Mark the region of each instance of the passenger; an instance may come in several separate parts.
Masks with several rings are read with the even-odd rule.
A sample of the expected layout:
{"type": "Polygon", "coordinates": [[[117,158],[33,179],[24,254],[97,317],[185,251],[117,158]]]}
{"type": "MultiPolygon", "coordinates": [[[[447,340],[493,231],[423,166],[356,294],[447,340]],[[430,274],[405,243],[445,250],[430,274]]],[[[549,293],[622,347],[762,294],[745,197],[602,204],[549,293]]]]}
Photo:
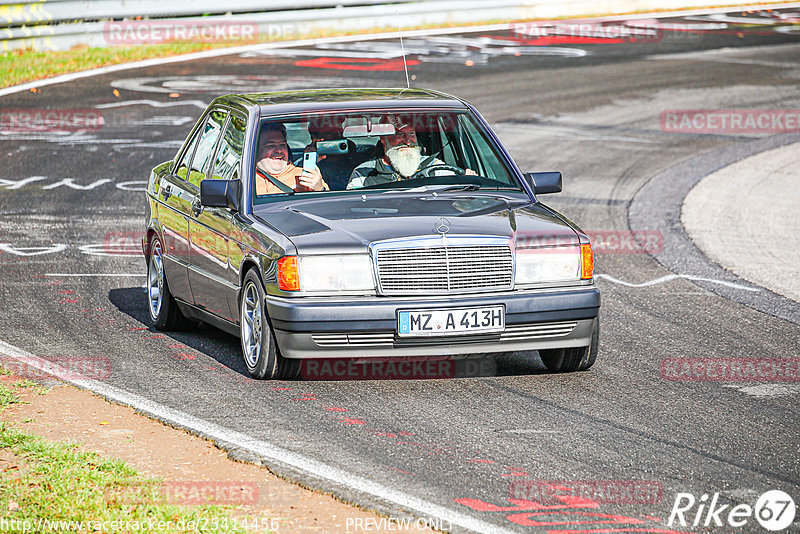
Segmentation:
{"type": "MultiPolygon", "coordinates": [[[[388,123],[394,125],[395,131],[394,135],[382,136],[380,139],[383,155],[364,162],[353,170],[346,189],[355,189],[368,186],[402,180],[410,177],[429,166],[444,165],[443,161],[433,156],[422,157],[421,150],[414,127],[406,122],[399,115],[386,115],[381,119],[381,123],[388,123]]],[[[474,171],[467,169],[464,174],[475,175],[474,171]]]]}
{"type": "Polygon", "coordinates": [[[312,171],[305,171],[301,168],[294,165],[289,161],[289,149],[286,139],[286,131],[284,125],[277,123],[271,123],[261,128],[256,167],[256,194],[260,195],[296,192],[319,191],[331,190],[324,181],[318,166],[312,171]]]}

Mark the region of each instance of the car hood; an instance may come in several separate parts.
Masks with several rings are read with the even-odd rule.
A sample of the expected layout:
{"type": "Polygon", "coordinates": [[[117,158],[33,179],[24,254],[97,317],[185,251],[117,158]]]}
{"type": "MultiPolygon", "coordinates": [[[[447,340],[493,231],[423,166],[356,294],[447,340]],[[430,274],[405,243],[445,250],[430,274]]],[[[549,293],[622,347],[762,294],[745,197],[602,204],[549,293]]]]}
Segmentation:
{"type": "Polygon", "coordinates": [[[435,228],[440,218],[446,218],[450,227],[447,236],[466,235],[502,236],[516,239],[518,245],[578,244],[578,236],[573,229],[546,207],[523,199],[482,193],[473,195],[406,195],[400,194],[359,196],[350,194],[314,198],[258,207],[254,216],[289,237],[296,246],[299,254],[365,252],[370,243],[394,238],[439,235],[435,228]]]}

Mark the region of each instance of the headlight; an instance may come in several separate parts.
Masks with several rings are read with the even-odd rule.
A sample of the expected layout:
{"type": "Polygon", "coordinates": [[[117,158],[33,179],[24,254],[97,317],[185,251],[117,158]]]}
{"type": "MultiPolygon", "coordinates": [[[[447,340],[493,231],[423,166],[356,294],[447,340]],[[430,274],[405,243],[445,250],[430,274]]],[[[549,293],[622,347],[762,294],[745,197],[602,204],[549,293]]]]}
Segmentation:
{"type": "MultiPolygon", "coordinates": [[[[296,267],[298,282],[297,286],[290,290],[339,292],[344,291],[374,291],[375,288],[371,258],[367,255],[355,254],[349,254],[338,256],[330,255],[308,256],[301,256],[297,258],[296,267]]],[[[281,278],[281,264],[279,259],[279,286],[281,278]]],[[[286,266],[291,270],[291,262],[287,262],[286,266]]]]}
{"type": "Polygon", "coordinates": [[[515,281],[516,285],[524,284],[579,280],[582,275],[583,264],[580,246],[559,246],[557,247],[545,247],[525,249],[516,249],[516,262],[515,281]]]}

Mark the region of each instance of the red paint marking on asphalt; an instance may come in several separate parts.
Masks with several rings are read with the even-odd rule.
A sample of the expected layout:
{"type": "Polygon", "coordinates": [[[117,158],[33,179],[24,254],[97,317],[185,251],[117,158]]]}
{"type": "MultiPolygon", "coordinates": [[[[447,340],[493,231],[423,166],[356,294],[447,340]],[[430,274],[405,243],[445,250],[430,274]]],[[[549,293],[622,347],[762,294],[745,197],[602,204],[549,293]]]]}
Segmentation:
{"type": "Polygon", "coordinates": [[[172,355],[172,358],[173,357],[180,360],[192,360],[196,359],[196,355],[189,354],[187,353],[181,352],[176,355],[172,355]]]}
{"type": "Polygon", "coordinates": [[[184,348],[184,345],[182,344],[171,344],[166,347],[173,349],[180,349],[184,348]]]}
{"type": "Polygon", "coordinates": [[[563,510],[581,508],[597,508],[600,506],[597,502],[587,499],[571,495],[554,495],[554,497],[562,501],[565,504],[557,505],[543,505],[536,501],[520,499],[505,499],[514,506],[501,506],[478,499],[466,498],[454,499],[454,502],[472,508],[473,510],[485,512],[500,512],[545,511],[563,510]]]}
{"type": "Polygon", "coordinates": [[[377,436],[386,437],[395,438],[398,436],[392,433],[389,433],[375,432],[375,435],[377,436]]]}
{"type": "Polygon", "coordinates": [[[323,408],[327,411],[344,412],[349,411],[348,409],[339,407],[326,407],[328,408],[323,408]]]}
{"type": "MultiPolygon", "coordinates": [[[[346,70],[369,71],[400,71],[404,70],[404,64],[402,59],[393,59],[389,60],[370,58],[349,58],[321,57],[319,58],[295,61],[294,66],[346,70]]],[[[408,59],[406,63],[408,67],[419,65],[419,60],[408,59]]]]}
{"type": "Polygon", "coordinates": [[[59,293],[62,294],[73,294],[76,292],[73,290],[59,290],[59,293]]]}
{"type": "Polygon", "coordinates": [[[272,390],[275,391],[287,391],[292,389],[293,388],[285,387],[273,387],[272,390]]]}
{"type": "Polygon", "coordinates": [[[72,299],[64,298],[59,301],[60,304],[75,304],[79,302],[79,300],[77,299],[72,299]]]}
{"type": "Polygon", "coordinates": [[[415,434],[411,432],[407,432],[404,431],[397,433],[402,436],[411,436],[415,434]]]}
{"type": "Polygon", "coordinates": [[[529,476],[528,472],[521,468],[509,466],[505,467],[512,472],[508,473],[500,474],[504,477],[517,476],[529,476]]]}
{"type": "Polygon", "coordinates": [[[407,471],[401,470],[403,469],[395,468],[390,466],[390,469],[392,469],[399,472],[410,475],[412,475],[413,474],[407,471]]]}
{"type": "Polygon", "coordinates": [[[129,330],[138,331],[145,330],[149,330],[149,328],[147,327],[133,327],[129,330]]]}
{"type": "Polygon", "coordinates": [[[466,460],[471,463],[483,463],[487,464],[494,463],[494,461],[492,460],[483,459],[479,458],[476,458],[472,459],[466,460]]]}
{"type": "Polygon", "coordinates": [[[349,418],[345,418],[338,421],[344,423],[348,425],[362,425],[366,424],[365,420],[349,418]]]}
{"type": "Polygon", "coordinates": [[[152,336],[147,336],[143,338],[145,339],[162,339],[167,337],[163,334],[156,334],[152,336]]]}

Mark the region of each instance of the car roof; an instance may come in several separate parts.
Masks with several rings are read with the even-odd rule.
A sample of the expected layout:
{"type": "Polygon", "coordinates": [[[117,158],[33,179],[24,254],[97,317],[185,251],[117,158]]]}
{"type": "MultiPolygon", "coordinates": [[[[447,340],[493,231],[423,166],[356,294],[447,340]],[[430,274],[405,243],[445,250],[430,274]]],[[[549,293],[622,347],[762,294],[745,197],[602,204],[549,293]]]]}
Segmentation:
{"type": "Polygon", "coordinates": [[[339,88],[241,94],[236,96],[258,106],[262,117],[314,112],[360,110],[429,109],[467,109],[466,103],[459,98],[436,91],[412,88],[391,89],[383,88],[339,88]]]}

